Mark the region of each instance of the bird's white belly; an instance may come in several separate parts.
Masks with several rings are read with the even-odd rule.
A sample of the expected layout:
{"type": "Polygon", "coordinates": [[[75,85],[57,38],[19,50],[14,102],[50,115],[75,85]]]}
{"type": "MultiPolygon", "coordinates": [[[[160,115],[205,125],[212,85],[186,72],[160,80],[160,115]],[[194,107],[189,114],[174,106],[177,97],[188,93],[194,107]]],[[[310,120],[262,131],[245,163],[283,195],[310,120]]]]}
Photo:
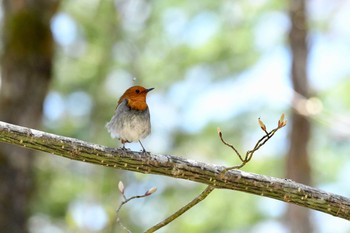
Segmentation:
{"type": "Polygon", "coordinates": [[[105,125],[113,138],[118,138],[124,141],[131,142],[137,141],[144,138],[150,134],[151,130],[149,110],[148,109],[143,112],[136,111],[130,110],[122,103],[116,110],[111,120],[105,125]]]}
{"type": "Polygon", "coordinates": [[[125,121],[122,127],[117,127],[120,125],[116,125],[116,131],[120,138],[122,139],[130,142],[137,141],[146,137],[149,133],[149,127],[147,123],[141,120],[142,121],[135,119],[132,121],[125,121]]]}

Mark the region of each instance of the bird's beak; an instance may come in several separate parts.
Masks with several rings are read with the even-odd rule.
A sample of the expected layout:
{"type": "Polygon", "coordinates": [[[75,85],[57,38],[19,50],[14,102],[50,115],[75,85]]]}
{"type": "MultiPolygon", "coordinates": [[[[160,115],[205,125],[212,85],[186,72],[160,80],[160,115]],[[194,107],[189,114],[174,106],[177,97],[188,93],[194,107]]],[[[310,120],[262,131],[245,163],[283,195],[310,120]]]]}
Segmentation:
{"type": "Polygon", "coordinates": [[[148,93],[148,92],[153,90],[155,88],[148,88],[150,89],[146,89],[146,93],[148,93]]]}

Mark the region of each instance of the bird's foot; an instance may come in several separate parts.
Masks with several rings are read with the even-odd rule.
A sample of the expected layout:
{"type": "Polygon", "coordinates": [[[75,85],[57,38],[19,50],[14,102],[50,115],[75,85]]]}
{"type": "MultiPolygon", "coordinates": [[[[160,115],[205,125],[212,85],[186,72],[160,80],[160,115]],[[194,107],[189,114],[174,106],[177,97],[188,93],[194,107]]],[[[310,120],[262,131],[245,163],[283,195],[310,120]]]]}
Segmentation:
{"type": "Polygon", "coordinates": [[[144,149],[142,151],[141,149],[141,154],[146,155],[150,155],[150,152],[149,152],[144,149]]]}
{"type": "Polygon", "coordinates": [[[127,151],[131,149],[125,147],[125,144],[123,144],[123,146],[118,149],[120,149],[124,151],[127,151]]]}

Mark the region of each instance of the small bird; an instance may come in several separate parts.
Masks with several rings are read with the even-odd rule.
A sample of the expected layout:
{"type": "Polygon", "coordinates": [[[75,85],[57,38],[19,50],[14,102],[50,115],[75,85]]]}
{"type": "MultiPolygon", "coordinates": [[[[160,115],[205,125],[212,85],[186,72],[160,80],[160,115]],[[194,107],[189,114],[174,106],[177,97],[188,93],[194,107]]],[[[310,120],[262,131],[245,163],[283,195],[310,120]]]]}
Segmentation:
{"type": "Polygon", "coordinates": [[[125,149],[125,143],[139,141],[144,153],[146,151],[141,142],[141,139],[145,138],[151,133],[151,129],[150,114],[148,106],[146,102],[146,97],[149,91],[153,90],[154,88],[147,89],[141,86],[133,86],[126,90],[124,94],[120,98],[117,104],[114,114],[111,119],[106,125],[106,127],[112,138],[118,138],[121,142],[123,146],[122,149],[125,149]]]}

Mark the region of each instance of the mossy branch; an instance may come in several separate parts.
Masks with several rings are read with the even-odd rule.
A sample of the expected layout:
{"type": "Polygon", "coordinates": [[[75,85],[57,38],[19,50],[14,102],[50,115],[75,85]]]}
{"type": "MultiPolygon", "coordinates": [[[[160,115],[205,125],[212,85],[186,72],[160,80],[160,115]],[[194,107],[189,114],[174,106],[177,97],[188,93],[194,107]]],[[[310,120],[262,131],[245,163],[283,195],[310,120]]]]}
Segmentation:
{"type": "Polygon", "coordinates": [[[293,204],[316,210],[345,219],[350,220],[350,199],[342,196],[330,193],[286,179],[282,179],[235,170],[224,171],[227,167],[208,164],[175,156],[167,155],[159,155],[150,153],[146,156],[140,152],[128,151],[110,148],[103,146],[86,142],[80,140],[47,133],[32,129],[6,123],[0,121],[0,142],[3,142],[20,146],[30,149],[46,152],[82,162],[86,162],[118,169],[127,170],[148,174],[154,174],[189,180],[209,185],[217,189],[230,189],[267,197],[293,204]]]}

